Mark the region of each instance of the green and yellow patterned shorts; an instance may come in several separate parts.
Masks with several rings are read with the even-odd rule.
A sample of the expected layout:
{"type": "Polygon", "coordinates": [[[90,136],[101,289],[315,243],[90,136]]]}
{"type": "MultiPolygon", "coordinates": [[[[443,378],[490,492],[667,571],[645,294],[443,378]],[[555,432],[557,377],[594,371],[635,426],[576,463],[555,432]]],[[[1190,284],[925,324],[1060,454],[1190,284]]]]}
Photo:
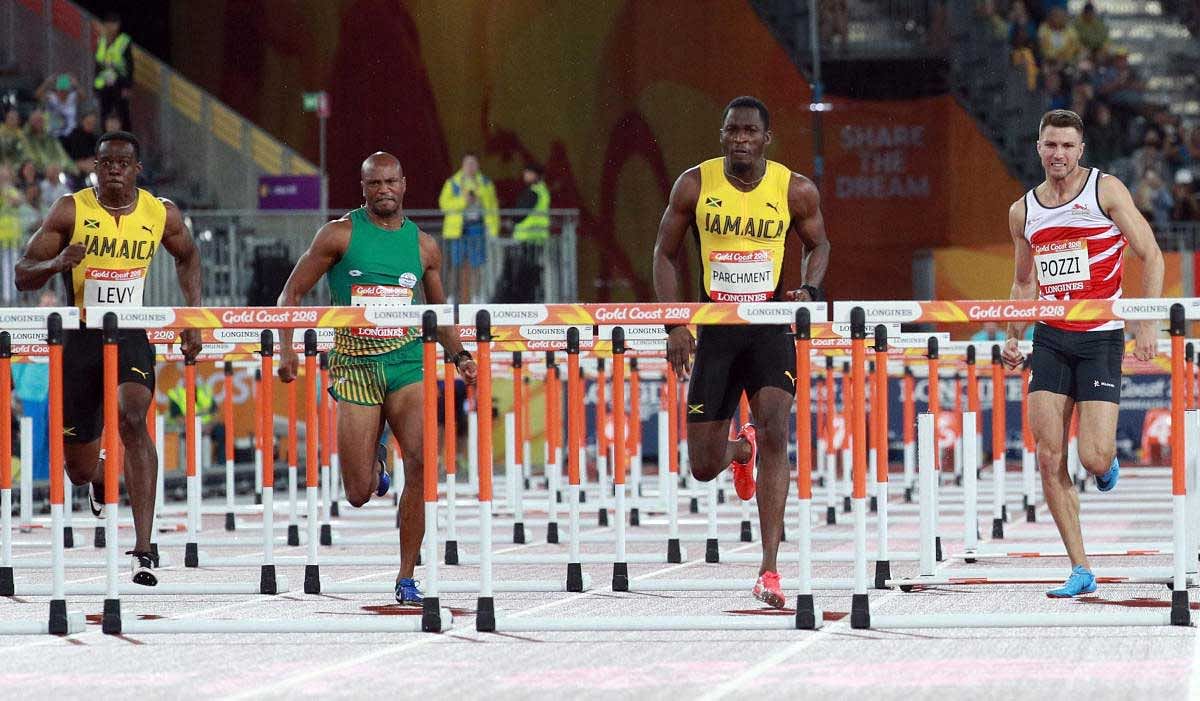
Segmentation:
{"type": "Polygon", "coordinates": [[[347,355],[333,351],[329,357],[329,371],[332,382],[330,391],[337,400],[367,406],[383,404],[385,397],[390,393],[422,380],[423,374],[423,351],[421,341],[416,341],[382,354],[363,356],[347,355]]]}

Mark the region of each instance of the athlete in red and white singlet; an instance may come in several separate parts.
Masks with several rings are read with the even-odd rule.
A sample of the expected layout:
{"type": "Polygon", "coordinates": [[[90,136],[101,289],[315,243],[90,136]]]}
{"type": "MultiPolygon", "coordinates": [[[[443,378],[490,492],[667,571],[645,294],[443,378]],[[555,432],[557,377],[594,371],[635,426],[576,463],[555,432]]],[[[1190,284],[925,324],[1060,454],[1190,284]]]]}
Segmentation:
{"type": "MultiPolygon", "coordinates": [[[[1016,254],[1012,299],[1116,299],[1122,296],[1122,255],[1127,245],[1143,262],[1141,297],[1160,297],[1164,263],[1151,228],[1135,206],[1126,187],[1116,178],[1078,165],[1084,150],[1082,121],[1073,111],[1053,110],[1042,117],[1037,147],[1046,179],[1011,205],[1009,227],[1016,254]]],[[[1072,412],[1079,411],[1078,451],[1080,463],[1095,479],[1101,492],[1114,489],[1119,477],[1115,439],[1121,387],[1121,366],[1125,343],[1123,321],[1102,322],[1040,322],[1036,325],[1030,362],[1029,413],[1045,497],[1073,567],[1064,585],[1046,593],[1052,597],[1071,597],[1095,591],[1095,581],[1086,556],[1079,522],[1079,501],[1065,458],[1072,412]]],[[[1134,356],[1146,361],[1155,355],[1157,324],[1153,322],[1132,323],[1135,337],[1134,356]]],[[[1020,329],[1011,323],[1003,354],[1005,364],[1014,369],[1024,360],[1015,340],[1020,329]]]]}
{"type": "MultiPolygon", "coordinates": [[[[1057,206],[1046,206],[1039,201],[1036,188],[1027,192],[1024,198],[1025,214],[1024,236],[1032,251],[1035,272],[1038,282],[1038,297],[1045,300],[1116,299],[1122,296],[1122,255],[1128,242],[1121,230],[1102,208],[1099,201],[1099,184],[1105,176],[1099,169],[1093,168],[1088,171],[1084,186],[1073,199],[1057,206]]],[[[1067,331],[1099,331],[1123,328],[1122,321],[1084,322],[1050,321],[1045,324],[1067,331]]]]}

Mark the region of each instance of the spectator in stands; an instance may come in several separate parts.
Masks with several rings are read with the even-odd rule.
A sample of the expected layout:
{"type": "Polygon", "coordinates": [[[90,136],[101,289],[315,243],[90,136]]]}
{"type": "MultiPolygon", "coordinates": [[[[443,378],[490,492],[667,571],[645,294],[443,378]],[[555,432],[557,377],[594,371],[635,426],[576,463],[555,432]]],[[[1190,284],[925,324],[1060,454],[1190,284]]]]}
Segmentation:
{"type": "Polygon", "coordinates": [[[1037,34],[1040,53],[1042,60],[1059,64],[1069,64],[1075,61],[1079,55],[1082,47],[1073,27],[1069,24],[1066,12],[1061,8],[1054,8],[1049,14],[1046,20],[1039,28],[1037,34]]]}
{"type": "Polygon", "coordinates": [[[40,183],[41,195],[41,204],[40,209],[45,212],[49,210],[50,206],[59,198],[72,192],[66,175],[56,164],[47,167],[44,177],[40,183]]]}
{"type": "Polygon", "coordinates": [[[1172,197],[1173,203],[1170,217],[1171,221],[1184,221],[1195,222],[1200,221],[1200,195],[1197,195],[1194,185],[1194,177],[1192,171],[1185,169],[1181,169],[1176,173],[1172,190],[1172,197]]]}
{"type": "Polygon", "coordinates": [[[1105,23],[1099,16],[1093,3],[1088,1],[1084,6],[1080,16],[1074,21],[1074,29],[1081,45],[1087,50],[1094,53],[1107,45],[1109,38],[1109,30],[1105,23]]]}
{"type": "Polygon", "coordinates": [[[848,40],[849,12],[847,0],[819,0],[819,26],[822,44],[844,51],[848,40]]]}
{"type": "Polygon", "coordinates": [[[49,130],[56,138],[64,139],[76,123],[80,99],[78,84],[74,77],[67,72],[47,77],[34,93],[43,110],[47,113],[49,120],[49,130]]]}
{"type": "Polygon", "coordinates": [[[1027,88],[1031,91],[1036,90],[1038,85],[1039,69],[1032,37],[1023,26],[1018,26],[1015,32],[1012,45],[1011,58],[1013,65],[1022,70],[1025,75],[1027,88]]]}
{"type": "Polygon", "coordinates": [[[38,181],[25,185],[21,191],[22,195],[22,200],[17,209],[18,213],[21,236],[32,233],[40,224],[44,215],[40,207],[41,203],[40,188],[38,181]]]}
{"type": "Polygon", "coordinates": [[[38,169],[32,160],[26,159],[20,163],[15,172],[14,178],[15,178],[14,186],[21,191],[30,184],[37,184],[40,180],[38,169]]]}
{"type": "Polygon", "coordinates": [[[1155,172],[1159,174],[1166,172],[1162,149],[1162,136],[1157,128],[1151,127],[1144,132],[1141,146],[1131,156],[1135,179],[1140,179],[1150,172],[1155,172]]]}
{"type": "Polygon", "coordinates": [[[1031,18],[1023,0],[1015,0],[1010,8],[1008,17],[1009,23],[1008,35],[1010,44],[1014,49],[1019,45],[1017,40],[1019,32],[1023,30],[1027,38],[1035,37],[1037,33],[1037,23],[1031,18]]]}
{"type": "Polygon", "coordinates": [[[120,120],[120,130],[130,131],[131,127],[130,111],[129,107],[133,80],[132,41],[128,34],[121,31],[121,21],[118,14],[110,12],[96,29],[99,36],[95,57],[95,74],[94,87],[100,103],[100,112],[105,115],[116,114],[120,120]]]}
{"type": "Polygon", "coordinates": [[[20,112],[14,107],[10,107],[5,113],[3,121],[0,125],[0,164],[16,165],[27,157],[26,153],[24,133],[21,128],[20,112]]]}
{"type": "Polygon", "coordinates": [[[1009,37],[1009,24],[997,9],[995,0],[980,0],[977,6],[977,13],[992,33],[998,39],[1003,39],[1007,41],[1009,37]]]}
{"type": "Polygon", "coordinates": [[[67,154],[58,138],[48,131],[45,113],[37,109],[30,114],[24,131],[25,135],[25,144],[28,156],[35,164],[39,172],[44,171],[49,165],[54,164],[64,169],[73,168],[73,163],[67,154]]]}
{"type": "Polygon", "coordinates": [[[1086,139],[1086,155],[1090,164],[1097,167],[1106,168],[1114,161],[1125,156],[1126,150],[1123,129],[1113,121],[1111,109],[1103,101],[1096,101],[1087,122],[1088,128],[1086,139]]]}
{"type": "Polygon", "coordinates": [[[1144,103],[1142,92],[1145,86],[1135,70],[1129,64],[1127,50],[1118,47],[1111,55],[1107,64],[1098,68],[1097,75],[1098,83],[1096,87],[1097,96],[1104,99],[1113,107],[1125,111],[1131,115],[1140,111],[1144,103]]]}
{"type": "Polygon", "coordinates": [[[1168,224],[1173,206],[1171,191],[1167,188],[1161,175],[1156,170],[1148,170],[1137,183],[1132,194],[1135,205],[1138,209],[1153,226],[1156,231],[1163,231],[1168,224]]]}
{"type": "Polygon", "coordinates": [[[507,249],[496,301],[508,303],[529,303],[545,301],[542,283],[544,260],[550,225],[549,215],[550,203],[550,193],[544,181],[544,171],[539,164],[529,163],[524,167],[523,176],[526,188],[520,195],[514,208],[525,211],[524,215],[514,223],[511,237],[522,244],[507,249]]]}
{"type": "Polygon", "coordinates": [[[97,144],[100,134],[98,128],[99,116],[95,110],[89,110],[82,115],[79,122],[64,140],[64,146],[68,157],[72,160],[80,181],[84,180],[93,172],[97,144]]]}
{"type": "Polygon", "coordinates": [[[472,294],[480,295],[480,272],[486,260],[487,239],[499,234],[499,206],[494,183],[480,171],[477,155],[469,152],[463,156],[460,170],[445,181],[439,197],[439,208],[444,210],[443,237],[450,268],[457,269],[455,296],[460,303],[479,302],[484,300],[472,298],[472,294]]]}
{"type": "Polygon", "coordinates": [[[1044,75],[1044,88],[1048,101],[1047,110],[1064,109],[1070,109],[1072,105],[1072,96],[1066,87],[1062,70],[1057,68],[1049,68],[1044,75]]]}

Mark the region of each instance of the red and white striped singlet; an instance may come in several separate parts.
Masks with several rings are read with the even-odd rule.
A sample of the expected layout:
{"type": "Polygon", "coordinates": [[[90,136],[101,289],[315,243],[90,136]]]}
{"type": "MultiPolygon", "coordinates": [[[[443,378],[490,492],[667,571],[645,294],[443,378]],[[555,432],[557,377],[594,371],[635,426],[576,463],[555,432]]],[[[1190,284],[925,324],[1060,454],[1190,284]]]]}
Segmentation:
{"type": "MultiPolygon", "coordinates": [[[[1126,237],[1100,206],[1098,190],[1101,171],[1092,168],[1082,190],[1070,201],[1055,207],[1046,207],[1039,202],[1033,189],[1025,194],[1026,214],[1024,236],[1031,246],[1039,290],[1039,300],[1118,299],[1122,294],[1122,254],[1127,243],[1126,237]]],[[[1122,321],[1094,322],[1054,322],[1045,322],[1056,328],[1071,331],[1100,331],[1123,328],[1122,321]]]]}

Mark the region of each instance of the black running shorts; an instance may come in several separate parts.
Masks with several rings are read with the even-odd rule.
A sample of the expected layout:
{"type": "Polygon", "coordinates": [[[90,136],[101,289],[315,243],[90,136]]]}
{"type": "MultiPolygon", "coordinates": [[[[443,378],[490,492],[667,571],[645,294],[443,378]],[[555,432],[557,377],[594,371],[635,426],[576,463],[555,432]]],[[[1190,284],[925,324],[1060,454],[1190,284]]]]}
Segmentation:
{"type": "MultiPolygon", "coordinates": [[[[89,443],[101,437],[103,426],[103,343],[101,330],[68,330],[64,334],[63,357],[63,414],[64,440],[68,443],[89,443]]],[[[118,384],[133,383],[144,385],[153,393],[155,386],[155,352],[144,330],[123,330],[118,332],[118,384]]]]}
{"type": "Polygon", "coordinates": [[[1124,333],[1122,329],[1103,331],[1065,331],[1040,323],[1035,328],[1031,361],[1031,375],[1029,391],[1046,391],[1067,396],[1077,401],[1104,401],[1120,404],[1122,361],[1124,350],[1124,333]]]}
{"type": "Polygon", "coordinates": [[[794,395],[795,353],[794,337],[788,325],[751,325],[747,326],[705,326],[700,329],[687,400],[687,418],[689,422],[728,421],[736,414],[743,391],[751,398],[763,387],[776,387],[794,395]]]}

